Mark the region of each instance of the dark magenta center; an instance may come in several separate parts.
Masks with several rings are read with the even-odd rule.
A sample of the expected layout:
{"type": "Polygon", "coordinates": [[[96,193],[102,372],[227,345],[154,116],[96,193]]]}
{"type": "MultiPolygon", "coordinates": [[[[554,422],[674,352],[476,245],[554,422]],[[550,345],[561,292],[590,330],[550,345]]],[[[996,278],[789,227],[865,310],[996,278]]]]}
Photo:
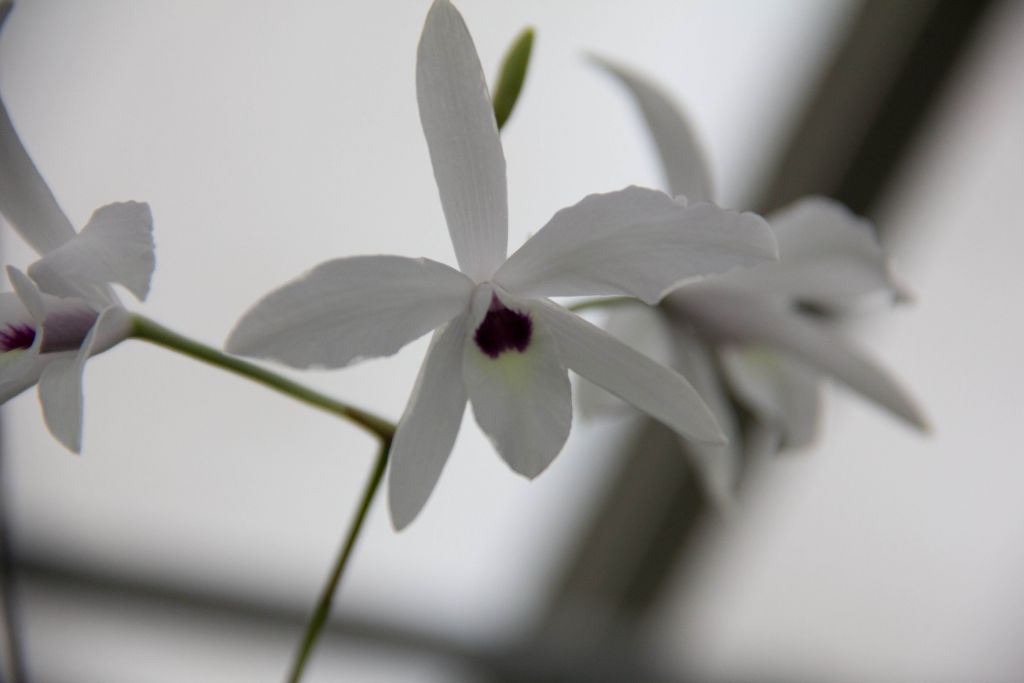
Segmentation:
{"type": "Polygon", "coordinates": [[[528,347],[532,333],[532,321],[528,315],[507,308],[497,297],[492,295],[490,307],[484,319],[475,331],[474,340],[483,353],[494,359],[498,358],[503,352],[512,350],[523,352],[528,347]]]}
{"type": "Polygon", "coordinates": [[[0,352],[5,352],[20,349],[27,349],[31,347],[35,339],[36,332],[34,328],[27,324],[9,324],[4,328],[0,330],[0,352]]]}

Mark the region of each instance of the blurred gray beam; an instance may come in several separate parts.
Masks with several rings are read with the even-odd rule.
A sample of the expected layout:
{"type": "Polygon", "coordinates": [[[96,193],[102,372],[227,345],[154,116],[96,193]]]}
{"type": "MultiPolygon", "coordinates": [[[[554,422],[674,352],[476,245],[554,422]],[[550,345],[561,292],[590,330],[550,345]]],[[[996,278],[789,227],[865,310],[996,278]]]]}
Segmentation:
{"type": "MultiPolygon", "coordinates": [[[[946,80],[964,52],[982,15],[995,3],[982,0],[871,0],[863,3],[838,46],[822,81],[813,87],[804,112],[795,121],[791,137],[758,206],[771,209],[810,192],[830,195],[868,216],[907,151],[915,133],[930,112],[946,80]]],[[[652,421],[636,437],[629,457],[595,509],[577,547],[571,549],[562,574],[553,585],[548,611],[537,627],[538,638],[574,637],[577,648],[598,651],[608,643],[625,637],[665,592],[667,582],[694,546],[709,510],[696,485],[680,442],[652,421]]]]}
{"type": "Polygon", "coordinates": [[[981,17],[995,4],[992,0],[871,0],[864,2],[846,38],[837,51],[831,65],[793,127],[791,138],[757,206],[767,210],[779,207],[808,193],[822,194],[840,200],[856,212],[868,216],[913,143],[919,129],[940,96],[946,81],[972,39],[981,17]]]}
{"type": "Polygon", "coordinates": [[[27,680],[24,671],[20,631],[18,583],[16,579],[13,555],[13,545],[10,532],[12,526],[9,522],[7,513],[11,506],[9,500],[10,487],[6,474],[7,469],[3,451],[0,449],[0,623],[0,683],[23,683],[27,680]]]}
{"type": "MultiPolygon", "coordinates": [[[[475,643],[390,621],[347,615],[334,615],[326,626],[317,649],[326,650],[336,646],[353,643],[380,650],[385,658],[388,651],[450,660],[453,667],[481,680],[514,680],[532,683],[619,683],[623,681],[648,681],[652,683],[679,683],[683,680],[653,666],[643,652],[624,643],[608,648],[597,656],[578,657],[555,642],[534,642],[529,647],[499,643],[475,643]]],[[[294,630],[297,644],[309,611],[295,604],[270,603],[258,598],[226,595],[221,591],[165,582],[159,583],[140,576],[115,576],[108,573],[92,572],[51,559],[22,560],[18,566],[21,582],[25,589],[25,607],[31,613],[33,596],[50,593],[74,610],[75,598],[101,604],[114,611],[127,604],[151,612],[156,619],[169,612],[202,623],[208,620],[221,620],[228,629],[233,622],[241,634],[256,628],[294,630]]],[[[168,657],[180,656],[168,651],[168,657]]]]}

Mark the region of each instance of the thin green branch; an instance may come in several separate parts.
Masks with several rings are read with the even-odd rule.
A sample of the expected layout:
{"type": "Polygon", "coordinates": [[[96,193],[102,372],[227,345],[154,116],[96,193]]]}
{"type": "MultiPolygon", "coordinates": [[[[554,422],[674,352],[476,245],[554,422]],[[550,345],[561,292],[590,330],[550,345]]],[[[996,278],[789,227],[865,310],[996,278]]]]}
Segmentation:
{"type": "Polygon", "coordinates": [[[384,440],[379,451],[374,469],[364,491],[359,508],[330,575],[322,590],[314,612],[311,616],[293,663],[288,679],[289,683],[298,683],[302,676],[313,648],[328,618],[333,599],[370,507],[381,482],[387,465],[391,445],[390,440],[384,440]]]}
{"type": "Polygon", "coordinates": [[[132,337],[141,339],[242,376],[302,402],[341,417],[357,425],[386,443],[393,437],[396,427],[394,423],[369,412],[342,402],[271,371],[179,334],[144,316],[132,314],[132,337]]]}

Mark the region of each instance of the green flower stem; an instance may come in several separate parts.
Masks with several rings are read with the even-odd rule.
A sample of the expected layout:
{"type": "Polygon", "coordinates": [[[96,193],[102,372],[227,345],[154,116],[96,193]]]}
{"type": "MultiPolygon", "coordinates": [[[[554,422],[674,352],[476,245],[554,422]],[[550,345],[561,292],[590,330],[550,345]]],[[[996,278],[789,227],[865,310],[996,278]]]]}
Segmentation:
{"type": "Polygon", "coordinates": [[[323,588],[315,609],[308,622],[305,632],[288,678],[289,683],[297,683],[301,679],[313,647],[328,618],[333,599],[372,502],[382,480],[389,457],[391,443],[390,438],[382,441],[374,469],[364,491],[360,506],[328,580],[323,588]]]}
{"type": "Polygon", "coordinates": [[[642,302],[630,297],[614,297],[610,298],[595,299],[581,302],[568,306],[568,309],[577,313],[588,310],[617,307],[632,304],[639,304],[642,302]]]}
{"type": "Polygon", "coordinates": [[[387,444],[395,433],[395,424],[381,417],[342,402],[252,363],[230,355],[177,333],[152,320],[140,315],[132,314],[132,337],[144,340],[247,378],[295,399],[348,420],[372,434],[387,444]]]}

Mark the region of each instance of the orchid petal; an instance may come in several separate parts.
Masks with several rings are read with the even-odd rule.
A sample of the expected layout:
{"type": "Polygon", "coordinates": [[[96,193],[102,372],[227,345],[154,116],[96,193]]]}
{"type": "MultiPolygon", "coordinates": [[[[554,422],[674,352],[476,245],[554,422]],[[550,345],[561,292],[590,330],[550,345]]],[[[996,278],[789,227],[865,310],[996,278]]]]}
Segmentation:
{"type": "Polygon", "coordinates": [[[6,348],[0,355],[0,403],[5,402],[36,383],[46,363],[40,356],[42,336],[39,332],[40,321],[45,314],[41,295],[28,277],[16,269],[8,266],[8,274],[16,289],[15,293],[8,292],[0,293],[0,331],[7,340],[22,341],[16,348],[6,348]],[[32,339],[28,346],[23,345],[26,339],[17,339],[32,334],[32,339]]]}
{"type": "Polygon", "coordinates": [[[501,303],[516,315],[528,318],[530,331],[527,345],[521,350],[509,349],[492,356],[487,354],[476,341],[474,333],[484,321],[492,295],[491,287],[478,287],[469,321],[469,337],[464,350],[463,373],[466,389],[476,420],[507,464],[515,471],[529,478],[538,476],[561,450],[569,434],[572,414],[571,393],[567,370],[562,364],[551,336],[533,306],[525,306],[508,297],[501,297],[501,303]]]}
{"type": "MultiPolygon", "coordinates": [[[[630,302],[631,305],[616,306],[610,309],[604,327],[611,335],[659,364],[670,366],[675,360],[672,345],[672,332],[664,315],[657,309],[635,302],[630,302]]],[[[579,383],[576,391],[577,403],[580,413],[588,418],[617,413],[629,409],[626,403],[607,391],[587,381],[579,383]]]]}
{"type": "Polygon", "coordinates": [[[39,395],[45,421],[52,435],[72,452],[79,453],[81,448],[83,401],[82,379],[86,361],[96,351],[97,340],[111,337],[113,329],[120,329],[124,321],[123,309],[112,307],[102,312],[76,354],[60,354],[43,369],[39,382],[39,395]]]}
{"type": "Polygon", "coordinates": [[[634,187],[611,193],[591,195],[572,207],[561,210],[500,267],[493,279],[511,292],[524,296],[549,296],[630,294],[652,304],[681,281],[774,259],[776,251],[774,237],[767,223],[756,214],[728,211],[706,203],[689,206],[658,191],[634,187]]]}
{"type": "Polygon", "coordinates": [[[41,358],[42,336],[41,331],[46,312],[43,296],[29,277],[14,267],[8,265],[7,272],[15,292],[0,294],[0,324],[3,328],[3,333],[12,341],[21,341],[17,348],[10,348],[0,355],[0,403],[5,402],[35,384],[48,361],[41,358]],[[28,346],[24,346],[28,333],[33,336],[28,346]]]}
{"type": "Polygon", "coordinates": [[[888,256],[879,243],[874,227],[841,204],[821,197],[808,197],[795,202],[767,217],[777,236],[780,253],[780,262],[760,265],[745,271],[732,273],[726,276],[730,285],[741,286],[751,291],[778,294],[797,300],[829,307],[839,307],[850,303],[857,298],[876,292],[888,291],[900,296],[906,296],[893,277],[888,256]]]}
{"type": "Polygon", "coordinates": [[[392,355],[406,344],[451,319],[467,307],[472,286],[468,278],[448,266],[426,259],[413,259],[394,256],[367,256],[332,260],[318,266],[300,278],[270,293],[255,305],[240,319],[227,342],[228,352],[273,359],[300,369],[318,365],[337,369],[363,358],[392,355]]]}
{"type": "Polygon", "coordinates": [[[0,327],[5,328],[15,326],[31,326],[34,330],[37,319],[31,314],[19,295],[14,292],[4,292],[0,294],[0,327]]]}
{"type": "Polygon", "coordinates": [[[697,443],[684,440],[683,449],[692,462],[698,478],[706,494],[719,510],[728,511],[734,503],[742,464],[739,450],[739,431],[734,410],[727,396],[715,364],[712,348],[690,328],[677,323],[673,327],[676,356],[673,366],[691,383],[708,407],[728,441],[725,445],[697,443]]]}
{"type": "Polygon", "coordinates": [[[18,298],[31,318],[32,325],[36,333],[33,345],[43,353],[77,350],[93,327],[98,316],[98,312],[85,301],[75,297],[63,298],[41,293],[34,281],[16,268],[8,266],[7,271],[18,298]]]}
{"type": "Polygon", "coordinates": [[[452,449],[464,414],[467,399],[462,377],[463,349],[466,337],[466,319],[461,315],[435,332],[404,414],[401,419],[391,447],[391,465],[389,479],[389,500],[392,521],[396,529],[401,530],[417,516],[433,490],[452,449]]]}
{"type": "Polygon", "coordinates": [[[696,390],[682,376],[660,365],[583,319],[549,302],[541,300],[533,307],[554,337],[562,363],[568,368],[655,418],[688,439],[704,442],[722,444],[725,439],[711,412],[696,390]]]}
{"type": "Polygon", "coordinates": [[[38,325],[42,324],[46,316],[46,307],[43,297],[36,284],[31,278],[13,266],[7,266],[6,270],[14,291],[33,321],[38,325]]]}
{"type": "Polygon", "coordinates": [[[82,389],[82,375],[85,364],[77,362],[79,354],[62,354],[50,362],[43,368],[38,384],[38,392],[45,422],[52,435],[65,447],[75,453],[80,453],[81,443],[83,394],[82,389]]]}
{"type": "Polygon", "coordinates": [[[507,225],[508,219],[505,162],[486,82],[474,45],[461,16],[448,0],[436,0],[429,11],[419,45],[417,67],[417,92],[421,120],[450,234],[460,268],[477,282],[486,280],[504,260],[507,248],[507,225]]]}
{"type": "MultiPolygon", "coordinates": [[[[29,245],[38,253],[44,254],[58,247],[75,236],[74,228],[59,206],[23,145],[15,129],[4,104],[0,99],[0,212],[29,245]]],[[[4,24],[11,8],[11,3],[5,3],[0,6],[0,29],[4,24]]]]}
{"type": "Polygon", "coordinates": [[[684,195],[690,202],[713,201],[714,197],[710,175],[705,156],[691,127],[677,107],[665,93],[646,80],[627,69],[602,58],[592,56],[592,61],[620,80],[633,96],[647,124],[661,160],[664,172],[673,196],[684,195]]]}
{"type": "Polygon", "coordinates": [[[761,344],[789,353],[809,367],[830,375],[919,428],[927,429],[925,419],[903,388],[884,370],[847,343],[843,338],[786,307],[775,305],[764,297],[738,289],[708,284],[682,288],[671,296],[667,304],[695,326],[705,335],[724,343],[761,344]]]}
{"type": "Polygon", "coordinates": [[[77,296],[102,303],[113,303],[107,284],[116,283],[123,285],[139,299],[144,300],[148,293],[152,273],[155,265],[152,216],[148,204],[136,202],[113,203],[96,210],[88,223],[77,236],[44,256],[29,268],[29,274],[45,292],[63,297],[77,296]]]}
{"type": "Polygon", "coordinates": [[[22,352],[9,352],[0,359],[0,404],[4,403],[37,384],[45,368],[60,355],[46,354],[40,354],[37,349],[26,349],[22,352]]]}
{"type": "Polygon", "coordinates": [[[758,421],[777,425],[782,434],[784,446],[791,448],[800,448],[809,445],[816,435],[820,401],[820,378],[818,374],[787,354],[762,347],[725,347],[721,351],[722,365],[731,387],[739,400],[757,416],[758,421]]]}

